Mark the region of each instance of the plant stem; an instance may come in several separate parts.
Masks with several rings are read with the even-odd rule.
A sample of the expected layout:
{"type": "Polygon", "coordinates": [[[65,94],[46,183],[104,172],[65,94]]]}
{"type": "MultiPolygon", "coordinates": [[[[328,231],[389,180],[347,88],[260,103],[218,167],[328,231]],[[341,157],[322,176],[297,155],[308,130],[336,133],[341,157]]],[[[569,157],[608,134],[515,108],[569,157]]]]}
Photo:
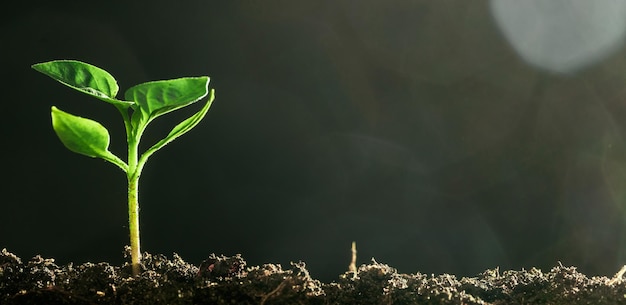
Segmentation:
{"type": "Polygon", "coordinates": [[[129,223],[130,239],[131,255],[132,275],[137,276],[140,272],[140,263],[141,259],[139,225],[139,212],[138,191],[140,172],[138,168],[138,153],[139,139],[141,135],[140,131],[139,133],[129,138],[128,163],[128,169],[127,173],[128,181],[128,205],[129,223]]]}
{"type": "Polygon", "coordinates": [[[132,274],[136,277],[140,271],[140,263],[141,257],[139,227],[139,215],[138,192],[138,175],[129,176],[128,185],[128,205],[130,238],[131,254],[132,274]]]}

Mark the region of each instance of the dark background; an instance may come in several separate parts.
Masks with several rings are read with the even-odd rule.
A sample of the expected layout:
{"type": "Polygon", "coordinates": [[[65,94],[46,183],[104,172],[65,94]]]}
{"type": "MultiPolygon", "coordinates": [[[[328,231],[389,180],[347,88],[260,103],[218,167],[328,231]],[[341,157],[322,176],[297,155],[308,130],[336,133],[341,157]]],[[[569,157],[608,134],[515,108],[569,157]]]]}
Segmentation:
{"type": "MultiPolygon", "coordinates": [[[[29,68],[31,64],[56,59],[79,59],[106,69],[116,77],[122,91],[144,81],[209,74],[218,96],[204,121],[193,130],[155,154],[146,165],[140,187],[142,250],[170,255],[175,252],[196,265],[211,253],[231,255],[241,253],[250,265],[304,260],[314,277],[329,282],[348,269],[351,241],[357,241],[360,265],[373,257],[404,272],[443,273],[471,276],[490,268],[513,269],[537,267],[547,270],[560,262],[592,275],[612,275],[626,260],[624,208],[626,204],[626,55],[621,27],[611,42],[602,41],[600,34],[623,25],[626,14],[602,1],[553,1],[553,6],[496,17],[493,13],[514,1],[383,1],[154,1],[21,3],[1,13],[0,50],[3,95],[1,118],[3,178],[1,185],[0,246],[26,259],[38,254],[55,258],[59,264],[104,261],[123,263],[122,248],[128,243],[125,175],[114,165],[68,152],[56,137],[50,125],[50,106],[102,122],[111,132],[111,151],[126,159],[123,125],[115,108],[63,86],[29,68]],[[520,31],[525,40],[516,43],[502,21],[529,21],[520,31]],[[537,17],[539,13],[556,16],[550,23],[537,17]]],[[[197,110],[199,104],[157,119],[147,130],[144,149],[165,135],[171,127],[197,110]]]]}

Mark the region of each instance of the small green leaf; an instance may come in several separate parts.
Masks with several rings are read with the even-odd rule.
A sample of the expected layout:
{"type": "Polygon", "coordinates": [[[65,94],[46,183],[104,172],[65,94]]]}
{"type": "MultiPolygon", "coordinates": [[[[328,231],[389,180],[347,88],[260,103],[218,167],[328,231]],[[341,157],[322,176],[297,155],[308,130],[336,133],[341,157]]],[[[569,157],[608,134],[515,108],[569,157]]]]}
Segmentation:
{"type": "Polygon", "coordinates": [[[111,74],[104,70],[90,64],[74,60],[56,60],[32,65],[32,68],[74,89],[82,92],[106,102],[127,107],[133,103],[131,102],[119,100],[115,98],[118,92],[119,88],[116,81],[111,74]]]}
{"type": "Polygon", "coordinates": [[[126,171],[127,167],[125,163],[116,156],[111,153],[108,149],[109,143],[109,135],[108,130],[99,123],[95,121],[77,116],[64,112],[53,106],[51,109],[52,125],[57,135],[66,148],[74,152],[91,157],[96,157],[104,159],[117,165],[121,168],[126,171]]]}
{"type": "Polygon", "coordinates": [[[205,97],[208,93],[209,77],[191,77],[143,83],[130,88],[125,93],[126,100],[134,101],[148,121],[153,119],[161,115],[183,107],[193,103],[205,97]]]}
{"type": "Polygon", "coordinates": [[[148,118],[144,118],[144,116],[142,112],[138,109],[135,109],[132,114],[131,119],[131,125],[133,129],[134,130],[138,130],[140,124],[145,124],[145,122],[147,119],[148,118]]]}
{"type": "Polygon", "coordinates": [[[204,118],[213,102],[214,98],[214,90],[211,90],[209,98],[207,102],[202,109],[192,116],[175,126],[165,139],[169,142],[187,132],[193,128],[204,118]]]}
{"type": "Polygon", "coordinates": [[[186,133],[193,128],[204,118],[208,111],[214,99],[214,90],[211,90],[209,98],[206,104],[196,113],[182,122],[175,126],[166,137],[154,145],[146,151],[146,157],[172,141],[182,135],[186,133]]]}

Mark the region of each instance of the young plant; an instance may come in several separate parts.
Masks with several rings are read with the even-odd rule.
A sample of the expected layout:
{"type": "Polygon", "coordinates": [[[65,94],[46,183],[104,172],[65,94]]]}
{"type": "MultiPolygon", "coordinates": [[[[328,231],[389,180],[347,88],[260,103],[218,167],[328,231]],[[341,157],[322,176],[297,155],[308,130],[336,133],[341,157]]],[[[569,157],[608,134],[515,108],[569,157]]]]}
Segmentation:
{"type": "Polygon", "coordinates": [[[115,98],[119,89],[116,80],[105,70],[83,62],[72,60],[56,60],[33,65],[32,68],[74,89],[111,104],[119,110],[125,125],[128,148],[127,163],[109,151],[109,131],[98,122],[70,114],[52,106],[51,113],[53,129],[63,144],[71,151],[91,157],[104,159],[116,165],[126,173],[128,181],[128,206],[132,271],[135,276],[139,273],[141,260],[139,226],[138,182],[143,168],[149,157],[164,146],[193,128],[203,119],[214,99],[214,90],[209,90],[209,76],[189,77],[143,83],[132,87],[125,92],[123,100],[115,98]],[[161,115],[185,107],[202,99],[208,95],[208,100],[200,110],[174,127],[165,137],[140,154],[139,149],[140,140],[148,124],[161,115]]]}

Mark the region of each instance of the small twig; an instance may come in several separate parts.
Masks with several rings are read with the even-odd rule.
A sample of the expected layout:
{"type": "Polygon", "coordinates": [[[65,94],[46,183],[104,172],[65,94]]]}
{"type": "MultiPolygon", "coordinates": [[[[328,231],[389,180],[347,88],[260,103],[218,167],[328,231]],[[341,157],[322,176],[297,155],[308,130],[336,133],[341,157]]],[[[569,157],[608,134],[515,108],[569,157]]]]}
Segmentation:
{"type": "Polygon", "coordinates": [[[285,280],[280,284],[273,290],[267,294],[263,296],[262,300],[260,301],[259,305],[264,305],[267,300],[273,295],[279,292],[286,284],[287,280],[285,280]]]}
{"type": "Polygon", "coordinates": [[[356,278],[357,276],[357,271],[356,262],[357,258],[356,241],[355,243],[353,240],[351,249],[352,255],[351,262],[348,268],[350,272],[354,273],[353,274],[353,278],[356,278]]]}

